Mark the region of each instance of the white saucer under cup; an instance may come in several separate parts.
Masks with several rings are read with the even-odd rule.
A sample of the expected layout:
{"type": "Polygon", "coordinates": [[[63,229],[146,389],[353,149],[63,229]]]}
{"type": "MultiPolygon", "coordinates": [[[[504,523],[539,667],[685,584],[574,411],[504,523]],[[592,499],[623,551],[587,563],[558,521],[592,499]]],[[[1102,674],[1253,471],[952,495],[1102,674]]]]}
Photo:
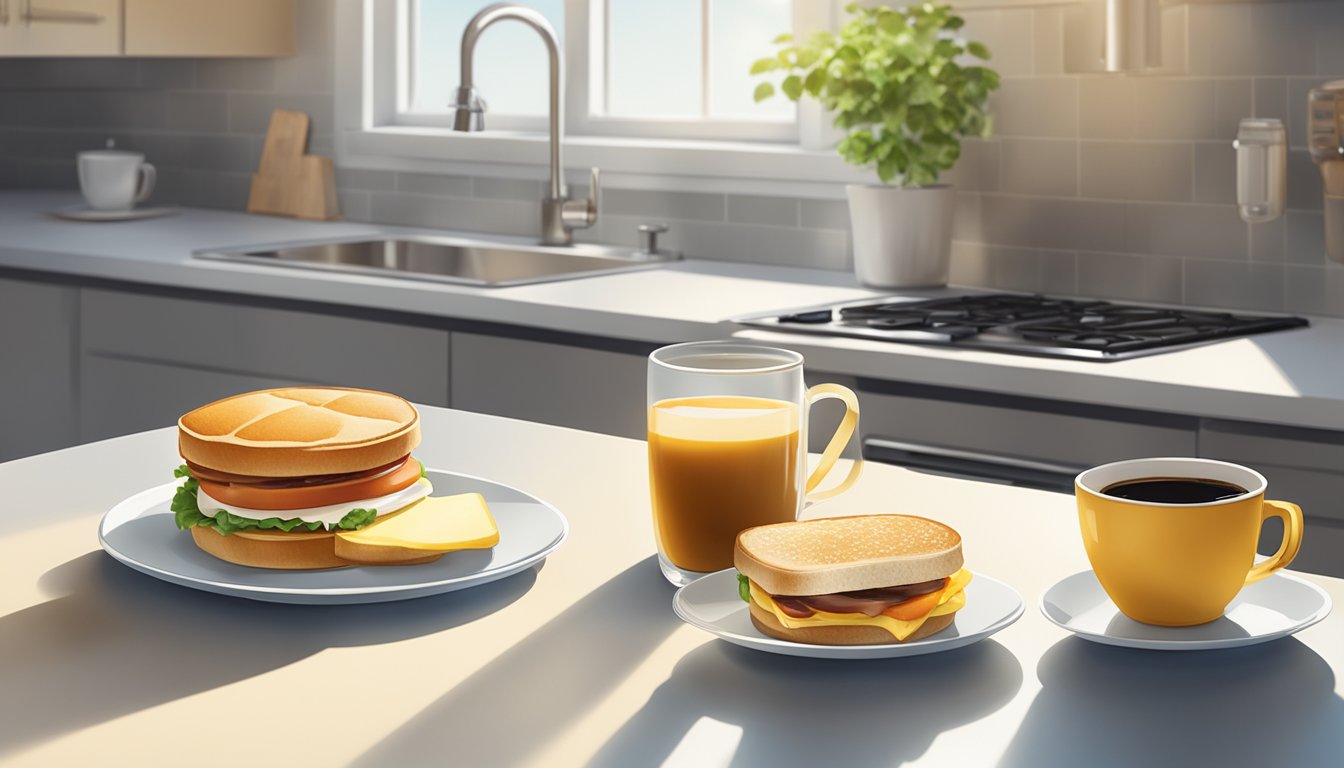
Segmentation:
{"type": "Polygon", "coordinates": [[[1243,588],[1218,620],[1194,626],[1170,627],[1144,624],[1124,616],[1106,594],[1092,570],[1087,570],[1061,580],[1048,589],[1040,601],[1040,609],[1049,621],[1089,641],[1125,647],[1155,650],[1190,651],[1241,647],[1270,641],[1291,635],[1324,620],[1333,606],[1329,595],[1315,584],[1292,574],[1280,572],[1243,588]]]}

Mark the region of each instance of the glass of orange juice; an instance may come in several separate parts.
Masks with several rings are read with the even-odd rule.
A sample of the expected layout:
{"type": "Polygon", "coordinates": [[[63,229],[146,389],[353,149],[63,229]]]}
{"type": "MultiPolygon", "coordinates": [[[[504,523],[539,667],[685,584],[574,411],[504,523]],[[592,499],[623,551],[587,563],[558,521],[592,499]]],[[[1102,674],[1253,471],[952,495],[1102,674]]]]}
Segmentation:
{"type": "Polygon", "coordinates": [[[733,342],[693,342],[663,347],[650,354],[648,380],[648,451],[653,521],[661,570],[672,583],[682,586],[706,574],[733,566],[733,546],[739,531],[758,525],[795,520],[805,503],[835,496],[852,486],[861,472],[862,460],[856,460],[842,483],[824,491],[817,490],[857,428],[859,410],[856,394],[837,384],[804,385],[802,356],[794,351],[733,342]],[[812,402],[833,398],[843,401],[847,411],[814,470],[807,472],[807,413],[812,402]]]}

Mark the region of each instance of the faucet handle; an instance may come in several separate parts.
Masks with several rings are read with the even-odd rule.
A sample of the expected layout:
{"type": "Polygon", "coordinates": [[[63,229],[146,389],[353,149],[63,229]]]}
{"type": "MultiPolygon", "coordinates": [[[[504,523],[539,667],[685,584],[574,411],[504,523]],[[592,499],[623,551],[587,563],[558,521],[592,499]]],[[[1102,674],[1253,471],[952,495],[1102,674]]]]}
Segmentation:
{"type": "Polygon", "coordinates": [[[563,202],[562,213],[562,220],[564,228],[568,230],[591,227],[597,221],[600,205],[600,170],[594,166],[591,170],[590,194],[588,198],[580,200],[568,199],[563,202]]]}

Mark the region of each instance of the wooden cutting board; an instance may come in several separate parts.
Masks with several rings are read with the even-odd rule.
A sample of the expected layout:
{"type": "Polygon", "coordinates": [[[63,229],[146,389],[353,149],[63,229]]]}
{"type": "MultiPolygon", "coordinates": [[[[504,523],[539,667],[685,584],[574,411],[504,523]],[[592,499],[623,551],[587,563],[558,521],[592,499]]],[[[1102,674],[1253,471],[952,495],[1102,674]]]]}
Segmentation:
{"type": "Polygon", "coordinates": [[[310,123],[310,116],[303,112],[275,109],[272,113],[258,170],[253,176],[247,208],[248,212],[287,216],[313,220],[335,220],[341,218],[334,185],[334,167],[330,157],[306,154],[310,123]]]}

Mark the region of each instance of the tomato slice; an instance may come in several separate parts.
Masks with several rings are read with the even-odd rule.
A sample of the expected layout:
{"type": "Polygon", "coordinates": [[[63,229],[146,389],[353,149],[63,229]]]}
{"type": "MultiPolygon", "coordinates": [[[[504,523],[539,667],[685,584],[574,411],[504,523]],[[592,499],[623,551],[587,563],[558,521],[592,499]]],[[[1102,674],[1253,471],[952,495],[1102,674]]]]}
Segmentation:
{"type": "Polygon", "coordinates": [[[384,496],[409,487],[420,478],[421,468],[418,461],[410,459],[396,471],[372,478],[356,479],[307,487],[279,488],[268,488],[244,484],[221,483],[199,478],[200,488],[209,496],[220,502],[244,508],[262,510],[289,510],[323,506],[384,496]]]}
{"type": "Polygon", "coordinates": [[[915,620],[925,616],[938,606],[940,597],[945,593],[945,588],[940,590],[913,598],[886,608],[882,614],[899,620],[908,621],[915,620]]]}

